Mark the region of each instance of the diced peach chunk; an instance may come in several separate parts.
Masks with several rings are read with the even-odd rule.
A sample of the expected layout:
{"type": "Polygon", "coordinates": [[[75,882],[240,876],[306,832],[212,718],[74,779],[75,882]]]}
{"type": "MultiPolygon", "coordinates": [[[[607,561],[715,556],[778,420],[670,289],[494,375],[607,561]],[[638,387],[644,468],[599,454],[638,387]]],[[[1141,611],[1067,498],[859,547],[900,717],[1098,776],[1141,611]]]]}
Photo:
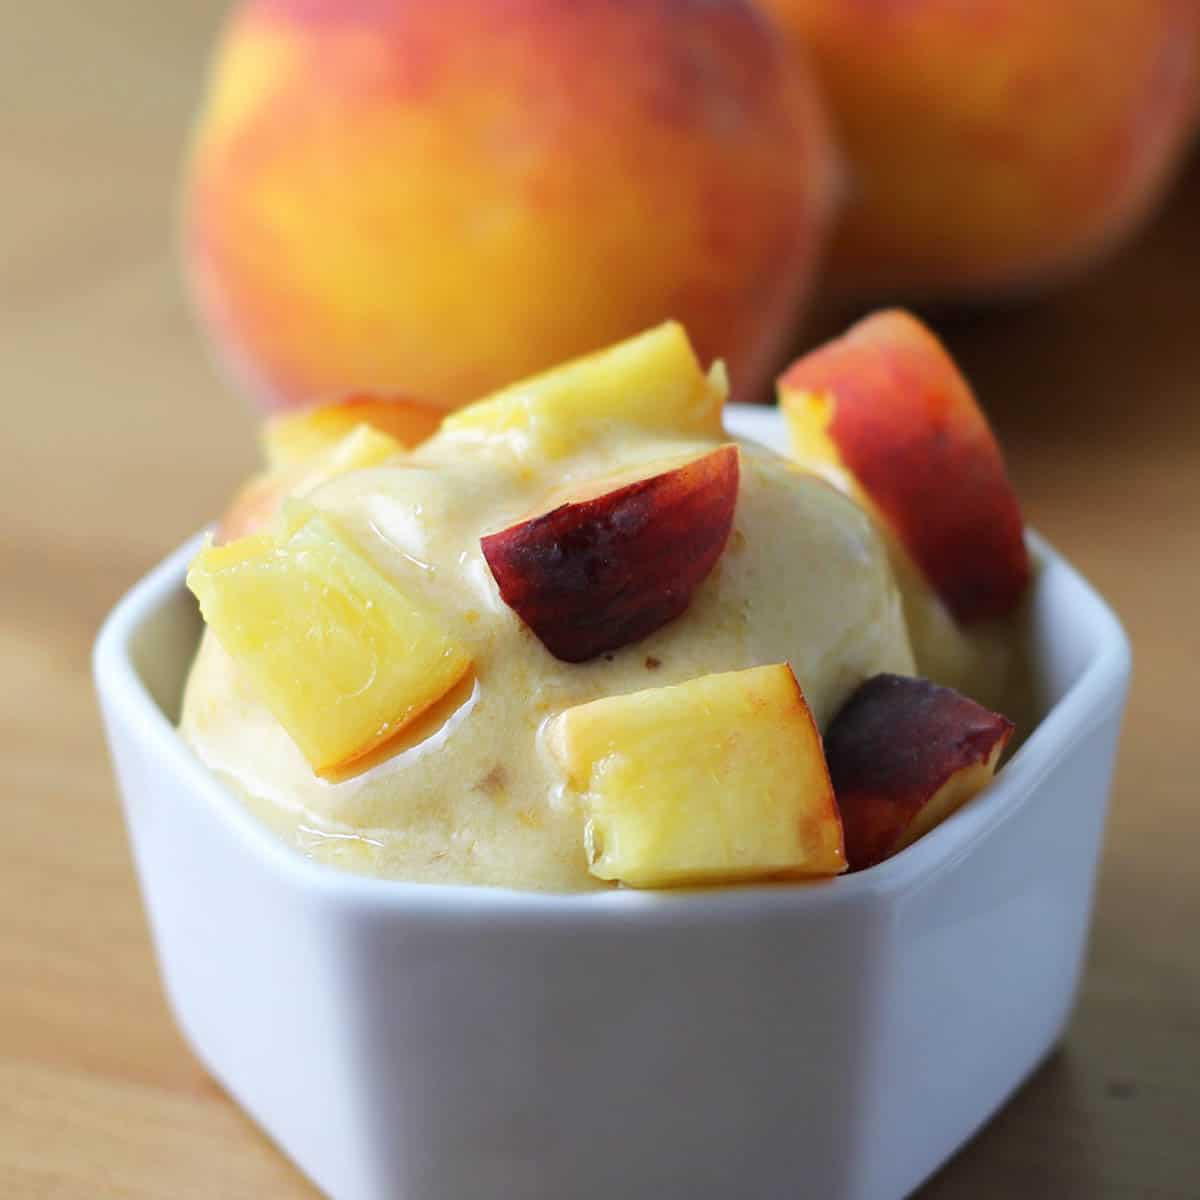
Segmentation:
{"type": "Polygon", "coordinates": [[[444,628],[436,613],[406,594],[380,572],[326,517],[296,502],[287,509],[278,534],[259,534],[200,551],[188,574],[188,585],[197,598],[208,626],[318,773],[345,767],[387,741],[447,693],[470,670],[470,656],[444,628]]]}
{"type": "Polygon", "coordinates": [[[510,436],[536,445],[541,452],[555,457],[588,444],[613,425],[629,425],[648,430],[714,438],[722,436],[721,412],[729,389],[723,367],[717,364],[706,376],[682,326],[669,321],[642,334],[509,387],[446,417],[442,428],[449,433],[510,436]]]}
{"type": "Polygon", "coordinates": [[[739,484],[739,451],[728,444],[694,460],[572,502],[481,539],[482,550],[503,598],[557,658],[578,663],[646,636],[685,611],[694,592],[716,565],[731,531],[739,484]]]}
{"type": "Polygon", "coordinates": [[[866,499],[888,525],[956,618],[962,622],[1005,616],[1018,604],[1028,586],[1030,571],[1021,512],[996,440],[966,381],[936,337],[914,317],[902,311],[882,311],[858,323],[845,334],[796,361],[779,380],[780,401],[790,428],[793,452],[799,459],[828,464],[852,474],[866,499]]]}
{"type": "Polygon", "coordinates": [[[871,866],[899,852],[954,812],[988,784],[1014,729],[1010,721],[952,690],[921,679],[882,674],[869,679],[849,699],[829,727],[825,741],[826,753],[845,830],[847,856],[852,871],[871,866]]]}
{"type": "Polygon", "coordinates": [[[274,468],[308,460],[329,448],[359,426],[364,425],[392,439],[401,447],[412,447],[432,435],[439,427],[445,414],[442,410],[402,397],[355,394],[333,402],[273,416],[264,423],[262,437],[268,463],[274,468]]]}
{"type": "Polygon", "coordinates": [[[581,794],[587,817],[586,849],[591,873],[638,887],[702,884],[761,878],[835,875],[845,869],[842,830],[818,731],[789,665],[778,664],[703,676],[681,684],[605,698],[563,711],[548,726],[547,743],[569,786],[581,794]]]}

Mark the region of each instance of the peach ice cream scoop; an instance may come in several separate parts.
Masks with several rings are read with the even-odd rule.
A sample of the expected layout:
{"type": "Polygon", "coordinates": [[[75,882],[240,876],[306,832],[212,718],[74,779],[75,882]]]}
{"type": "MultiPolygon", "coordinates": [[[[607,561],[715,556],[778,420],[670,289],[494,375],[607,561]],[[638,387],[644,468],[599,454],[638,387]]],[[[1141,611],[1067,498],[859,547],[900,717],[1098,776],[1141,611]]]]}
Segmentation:
{"type": "MultiPolygon", "coordinates": [[[[905,792],[853,784],[864,744],[894,754],[920,750],[931,728],[953,735],[974,703],[915,677],[917,671],[991,688],[991,663],[970,631],[957,629],[950,657],[938,651],[944,630],[912,599],[930,584],[898,576],[906,558],[868,491],[834,486],[814,462],[795,462],[748,442],[730,442],[720,417],[726,376],[718,363],[705,372],[680,326],[668,323],[618,345],[509,386],[444,420],[436,432],[411,447],[367,424],[357,424],[331,445],[308,434],[342,424],[346,408],[312,412],[287,445],[297,456],[272,469],[280,512],[253,511],[257,531],[202,549],[187,577],[208,625],[186,692],[181,729],[199,756],[286,837],[314,856],[386,877],[562,890],[614,885],[656,887],[824,877],[861,864],[860,820],[885,820],[917,836],[990,778],[943,755],[905,792]],[[905,677],[913,684],[898,705],[869,707],[867,738],[843,707],[867,679],[905,677]],[[940,696],[925,726],[906,721],[905,696],[940,696]],[[826,758],[823,732],[848,752],[826,758]]],[[[895,406],[916,440],[896,461],[921,487],[940,451],[938,387],[949,388],[952,431],[987,429],[979,412],[962,410],[965,384],[933,352],[937,343],[909,318],[887,313],[859,334],[827,348],[836,369],[821,378],[839,404],[895,406]]],[[[991,587],[991,561],[972,556],[952,578],[977,570],[991,587]]],[[[940,500],[961,493],[964,476],[951,473],[940,500]]],[[[902,445],[905,426],[879,426],[902,445]]],[[[898,831],[884,852],[907,844],[898,831]]]]}
{"type": "Polygon", "coordinates": [[[329,475],[252,535],[202,552],[189,578],[210,623],[187,688],[181,730],[199,755],[275,827],[314,856],[385,876],[563,890],[838,873],[846,862],[818,732],[856,687],[872,674],[916,670],[886,546],[868,513],[817,475],[762,448],[730,443],[720,424],[721,371],[703,372],[679,328],[670,325],[482,400],[415,447],[368,466],[329,475]],[[570,419],[581,389],[590,398],[587,423],[570,419]]]}

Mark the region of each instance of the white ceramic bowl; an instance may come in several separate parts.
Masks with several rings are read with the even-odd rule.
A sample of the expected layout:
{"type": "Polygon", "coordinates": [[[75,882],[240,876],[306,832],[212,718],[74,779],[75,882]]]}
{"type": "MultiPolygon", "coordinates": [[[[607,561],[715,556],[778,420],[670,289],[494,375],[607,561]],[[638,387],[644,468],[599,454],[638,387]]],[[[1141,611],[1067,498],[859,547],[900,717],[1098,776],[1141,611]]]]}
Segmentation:
{"type": "MultiPolygon", "coordinates": [[[[1070,1013],[1081,964],[1131,653],[1121,627],[1099,596],[1042,541],[1032,537],[1039,569],[1030,612],[1042,719],[989,789],[915,845],[874,869],[825,884],[680,894],[625,891],[563,896],[370,880],[309,862],[261,826],[193,756],[172,727],[200,624],[182,579],[197,542],[183,546],[130,592],[108,619],[95,648],[96,677],[144,898],[171,1008],[199,1058],[308,1176],[337,1200],[640,1200],[812,1197],[816,1200],[891,1200],[913,1190],[987,1119],[1056,1042],[1070,1013]]],[[[733,411],[734,431],[778,445],[783,431],[771,410],[733,411]]]]}

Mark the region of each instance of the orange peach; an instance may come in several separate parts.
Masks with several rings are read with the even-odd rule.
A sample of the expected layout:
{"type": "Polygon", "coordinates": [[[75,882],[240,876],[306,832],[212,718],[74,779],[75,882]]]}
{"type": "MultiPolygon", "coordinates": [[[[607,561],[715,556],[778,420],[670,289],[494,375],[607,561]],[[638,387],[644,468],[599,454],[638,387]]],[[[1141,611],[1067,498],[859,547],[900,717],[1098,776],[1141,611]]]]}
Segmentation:
{"type": "Polygon", "coordinates": [[[278,408],[357,390],[402,392],[454,407],[501,385],[673,317],[685,322],[705,359],[723,354],[740,397],[755,396],[770,377],[809,287],[831,214],[837,166],[815,90],[776,29],[745,0],[616,4],[588,0],[246,0],[236,9],[219,51],[188,169],[184,242],[194,298],[227,361],[264,401],[278,408]]]}
{"type": "Polygon", "coordinates": [[[847,213],[834,251],[830,280],[849,292],[907,289],[910,294],[978,295],[1034,285],[1067,273],[1117,245],[1153,210],[1188,143],[1200,68],[1200,6],[1193,0],[908,0],[761,0],[791,35],[801,57],[811,62],[827,92],[837,132],[847,149],[852,175],[847,213]]]}
{"type": "Polygon", "coordinates": [[[779,380],[779,392],[797,458],[829,463],[850,473],[862,499],[876,511],[956,618],[963,622],[1004,616],[1018,604],[1031,577],[1021,512],[997,442],[965,379],[935,336],[910,314],[895,309],[870,316],[841,336],[796,361],[779,380]]]}

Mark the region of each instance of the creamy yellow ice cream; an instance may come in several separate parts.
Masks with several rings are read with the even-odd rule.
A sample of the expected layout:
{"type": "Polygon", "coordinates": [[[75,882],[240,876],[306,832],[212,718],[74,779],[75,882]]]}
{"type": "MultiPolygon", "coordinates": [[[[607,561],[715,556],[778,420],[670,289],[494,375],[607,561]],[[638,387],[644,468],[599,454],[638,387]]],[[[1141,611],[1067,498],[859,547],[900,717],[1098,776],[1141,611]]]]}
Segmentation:
{"type": "Polygon", "coordinates": [[[334,782],[318,776],[208,631],[186,688],[181,732],[205,763],[229,783],[263,819],[314,858],[393,879],[497,884],[530,889],[574,890],[605,886],[586,869],[583,814],[544,750],[539,733],[547,720],[570,705],[760,664],[789,662],[822,729],[858,684],[877,672],[914,673],[917,667],[889,554],[867,515],[823,478],[764,449],[744,446],[733,530],[725,551],[684,614],[642,640],[583,664],[556,660],[501,598],[480,548],[479,537],[545,508],[548,491],[618,474],[637,475],[639,465],[700,456],[722,443],[625,431],[547,463],[526,452],[514,455],[502,443],[447,429],[401,459],[332,479],[307,498],[409,595],[430,602],[474,659],[474,678],[361,772],[334,782]]]}

